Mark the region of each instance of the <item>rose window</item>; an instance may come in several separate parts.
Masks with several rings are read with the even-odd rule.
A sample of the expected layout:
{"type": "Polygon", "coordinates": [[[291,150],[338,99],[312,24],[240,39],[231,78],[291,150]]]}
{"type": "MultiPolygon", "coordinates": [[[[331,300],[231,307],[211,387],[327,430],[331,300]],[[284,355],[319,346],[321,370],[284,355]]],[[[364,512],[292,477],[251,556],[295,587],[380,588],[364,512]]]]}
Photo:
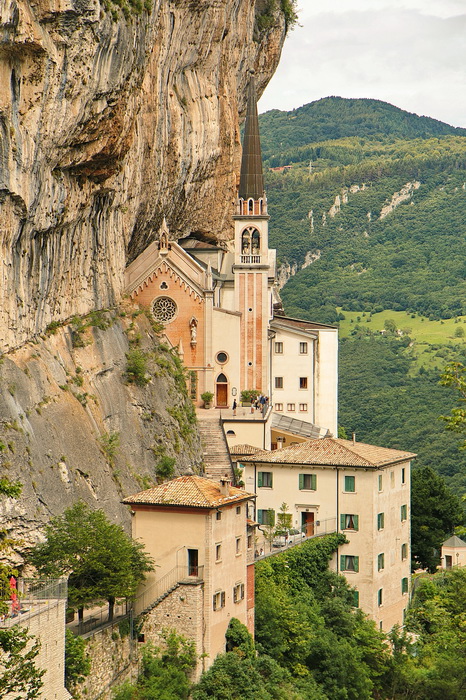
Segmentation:
{"type": "Polygon", "coordinates": [[[153,303],[152,308],[152,312],[155,318],[159,321],[165,323],[169,323],[175,316],[177,311],[177,307],[174,301],[167,297],[158,297],[153,303]]]}

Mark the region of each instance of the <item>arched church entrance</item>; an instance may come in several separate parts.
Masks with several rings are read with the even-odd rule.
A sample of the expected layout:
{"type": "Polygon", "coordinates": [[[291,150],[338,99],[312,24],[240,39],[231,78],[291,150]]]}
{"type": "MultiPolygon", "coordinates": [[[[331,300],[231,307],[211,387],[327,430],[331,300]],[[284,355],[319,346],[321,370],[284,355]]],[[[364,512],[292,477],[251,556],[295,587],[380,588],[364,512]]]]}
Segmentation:
{"type": "Polygon", "coordinates": [[[226,407],[228,404],[228,381],[225,375],[222,373],[218,375],[216,382],[216,407],[226,407]]]}

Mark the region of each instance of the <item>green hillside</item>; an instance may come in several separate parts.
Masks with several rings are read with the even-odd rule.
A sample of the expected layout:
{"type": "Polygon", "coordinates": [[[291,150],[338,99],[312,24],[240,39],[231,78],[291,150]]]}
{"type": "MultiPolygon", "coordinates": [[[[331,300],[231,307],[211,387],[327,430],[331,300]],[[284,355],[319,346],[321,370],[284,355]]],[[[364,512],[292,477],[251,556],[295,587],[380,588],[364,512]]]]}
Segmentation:
{"type": "Polygon", "coordinates": [[[362,137],[379,139],[384,136],[403,139],[424,138],[445,135],[453,135],[466,136],[466,129],[456,128],[437,120],[407,112],[383,101],[367,99],[347,99],[339,97],[328,97],[310,103],[289,112],[274,110],[269,111],[260,116],[262,150],[264,159],[270,160],[269,165],[285,164],[271,159],[282,157],[283,152],[294,147],[301,147],[307,144],[349,137],[362,137]]]}
{"type": "Polygon", "coordinates": [[[450,390],[438,386],[439,372],[448,361],[466,361],[466,343],[461,333],[466,310],[466,132],[425,117],[418,117],[380,101],[327,98],[288,113],[273,111],[260,116],[267,192],[271,217],[270,245],[277,248],[278,260],[296,270],[281,292],[287,314],[341,325],[340,382],[340,423],[362,441],[417,451],[419,465],[429,464],[444,475],[458,494],[466,491],[466,452],[458,452],[458,437],[446,431],[438,416],[448,413],[456,398],[450,390]],[[388,318],[406,333],[401,337],[380,335],[388,318]],[[292,165],[285,171],[270,170],[283,165],[292,165]]]}

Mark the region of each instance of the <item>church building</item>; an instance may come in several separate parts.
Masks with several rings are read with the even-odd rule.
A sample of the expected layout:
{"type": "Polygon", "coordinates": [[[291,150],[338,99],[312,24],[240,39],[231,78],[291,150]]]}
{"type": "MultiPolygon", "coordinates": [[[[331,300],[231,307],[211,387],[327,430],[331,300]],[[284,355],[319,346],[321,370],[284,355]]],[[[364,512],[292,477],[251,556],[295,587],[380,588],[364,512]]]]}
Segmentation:
{"type": "Polygon", "coordinates": [[[209,243],[192,236],[176,241],[172,240],[165,220],[157,239],[127,267],[124,287],[133,300],[151,311],[156,320],[163,324],[166,339],[178,352],[188,370],[191,396],[197,405],[201,405],[201,394],[207,391],[213,392],[215,407],[227,409],[236,397],[238,404],[242,390],[256,390],[268,397],[276,425],[282,424],[286,429],[281,436],[285,444],[295,430],[305,436],[337,433],[337,329],[331,326],[287,318],[284,314],[275,284],[276,268],[276,251],[269,248],[268,233],[269,216],[264,188],[254,77],[251,77],[245,127],[242,162],[238,194],[232,217],[234,221],[234,239],[223,245],[209,243]]]}

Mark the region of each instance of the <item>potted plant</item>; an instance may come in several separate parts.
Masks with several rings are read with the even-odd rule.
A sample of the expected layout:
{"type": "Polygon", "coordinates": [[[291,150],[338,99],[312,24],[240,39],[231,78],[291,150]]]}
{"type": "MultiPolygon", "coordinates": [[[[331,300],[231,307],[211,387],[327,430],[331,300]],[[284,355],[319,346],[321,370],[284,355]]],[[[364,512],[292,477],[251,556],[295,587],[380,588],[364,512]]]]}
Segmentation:
{"type": "Polygon", "coordinates": [[[211,407],[212,401],[214,395],[211,391],[207,391],[201,394],[201,398],[204,403],[204,408],[206,408],[207,409],[211,407]]]}

